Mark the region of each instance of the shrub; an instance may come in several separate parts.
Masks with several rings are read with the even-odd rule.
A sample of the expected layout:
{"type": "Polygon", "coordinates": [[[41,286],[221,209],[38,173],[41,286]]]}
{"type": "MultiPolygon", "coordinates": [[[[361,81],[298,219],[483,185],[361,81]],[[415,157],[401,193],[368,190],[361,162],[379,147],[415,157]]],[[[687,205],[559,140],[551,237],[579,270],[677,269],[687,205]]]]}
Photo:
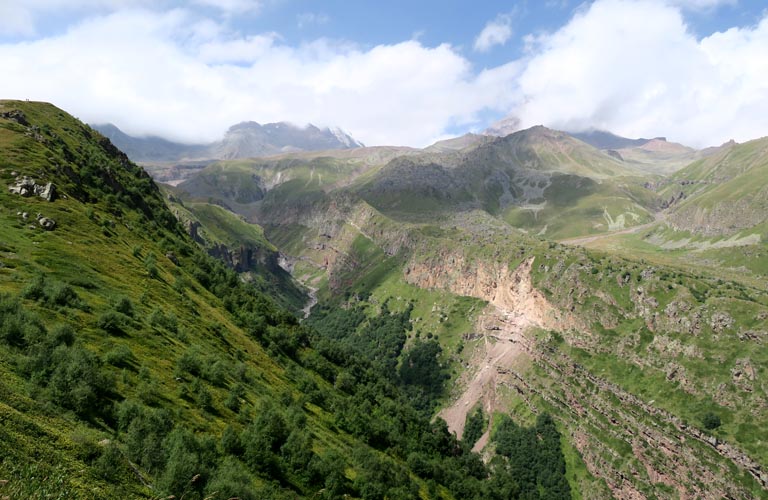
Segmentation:
{"type": "Polygon", "coordinates": [[[111,310],[101,314],[97,320],[96,326],[111,335],[119,335],[123,334],[126,327],[127,320],[126,316],[116,311],[111,310]]]}
{"type": "Polygon", "coordinates": [[[67,284],[59,282],[53,282],[46,287],[46,301],[50,306],[67,307],[77,308],[81,306],[81,301],[77,294],[71,286],[67,284]]]}
{"type": "Polygon", "coordinates": [[[87,416],[100,413],[103,408],[102,402],[112,388],[112,381],[101,372],[99,362],[95,355],[83,348],[76,346],[69,347],[60,344],[54,351],[52,357],[53,370],[48,385],[52,401],[58,405],[75,411],[78,415],[87,416]]]}
{"type": "Polygon", "coordinates": [[[228,373],[227,364],[219,360],[209,360],[204,372],[204,378],[206,379],[216,386],[222,387],[225,384],[228,373]]]}
{"type": "Polygon", "coordinates": [[[163,472],[158,481],[158,485],[162,491],[177,498],[199,499],[205,484],[205,477],[200,458],[199,445],[194,435],[187,429],[176,428],[165,439],[164,445],[168,452],[168,458],[163,472]]]}
{"type": "Polygon", "coordinates": [[[134,306],[132,302],[129,298],[125,297],[121,297],[117,302],[115,306],[115,310],[120,313],[124,314],[124,315],[129,317],[133,317],[135,312],[134,310],[134,306]]]}
{"type": "Polygon", "coordinates": [[[705,429],[712,430],[716,429],[721,426],[721,421],[720,417],[712,412],[707,412],[702,418],[702,423],[705,429]]]}
{"type": "Polygon", "coordinates": [[[230,457],[226,457],[220,463],[206,489],[206,493],[208,497],[217,498],[238,498],[242,500],[257,500],[264,497],[257,494],[252,487],[252,480],[248,470],[241,462],[234,458],[230,457]]]}
{"type": "Polygon", "coordinates": [[[225,454],[237,456],[241,456],[243,454],[243,450],[239,435],[231,425],[228,425],[223,432],[221,439],[221,447],[225,454]]]}
{"type": "Polygon", "coordinates": [[[8,345],[15,347],[23,347],[30,343],[45,336],[45,330],[42,324],[36,315],[24,310],[19,301],[7,295],[0,295],[0,341],[8,345]]]}
{"type": "Polygon", "coordinates": [[[23,290],[21,294],[22,297],[27,299],[34,300],[42,300],[45,296],[45,286],[46,284],[44,275],[36,275],[32,280],[23,290]]]}
{"type": "Polygon", "coordinates": [[[124,439],[126,445],[128,458],[144,467],[149,473],[154,473],[161,469],[166,461],[166,453],[163,441],[172,428],[172,421],[168,411],[150,409],[134,402],[123,402],[118,409],[118,420],[121,428],[128,428],[124,439]]]}
{"type": "Polygon", "coordinates": [[[116,367],[124,367],[128,366],[133,356],[132,352],[127,346],[120,344],[105,354],[104,361],[109,364],[116,367]]]}
{"type": "Polygon", "coordinates": [[[177,362],[177,370],[181,373],[188,373],[193,376],[198,377],[202,375],[203,367],[203,362],[200,346],[191,346],[180,356],[177,362]]]}
{"type": "Polygon", "coordinates": [[[241,400],[245,395],[245,391],[242,385],[238,384],[234,384],[230,390],[227,398],[224,403],[225,407],[229,409],[234,412],[239,412],[241,405],[241,400]]]}
{"type": "Polygon", "coordinates": [[[149,277],[154,279],[159,276],[159,272],[156,263],[157,263],[157,259],[154,253],[150,252],[144,260],[144,265],[149,277]]]}
{"type": "Polygon", "coordinates": [[[116,482],[120,476],[120,472],[123,466],[123,459],[122,454],[116,444],[111,441],[103,450],[101,454],[94,464],[94,471],[96,475],[105,480],[111,482],[116,482]]]}
{"type": "Polygon", "coordinates": [[[82,308],[83,304],[74,289],[68,284],[56,281],[48,281],[44,275],[38,275],[22,290],[22,297],[28,299],[42,302],[51,307],[65,307],[82,308]]]}
{"type": "Polygon", "coordinates": [[[46,343],[56,346],[63,344],[69,346],[73,345],[75,340],[75,332],[71,325],[67,324],[60,324],[55,326],[47,336],[46,343]]]}
{"type": "Polygon", "coordinates": [[[155,307],[149,316],[149,322],[151,326],[158,328],[162,328],[172,333],[178,333],[178,321],[176,316],[171,312],[166,314],[161,310],[155,307]]]}
{"type": "Polygon", "coordinates": [[[463,441],[467,446],[468,448],[472,448],[477,441],[483,434],[485,426],[485,419],[482,408],[478,407],[475,411],[467,415],[463,437],[463,441]]]}

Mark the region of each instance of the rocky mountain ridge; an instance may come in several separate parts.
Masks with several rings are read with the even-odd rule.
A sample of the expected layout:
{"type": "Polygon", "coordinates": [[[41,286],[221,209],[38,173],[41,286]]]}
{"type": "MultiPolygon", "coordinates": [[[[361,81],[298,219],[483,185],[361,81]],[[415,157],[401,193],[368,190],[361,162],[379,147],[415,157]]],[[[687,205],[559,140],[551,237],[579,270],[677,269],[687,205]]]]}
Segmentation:
{"type": "Polygon", "coordinates": [[[135,137],[128,135],[112,124],[98,124],[92,126],[107,137],[134,161],[141,162],[169,162],[248,158],[266,156],[289,152],[359,148],[364,145],[339,128],[319,128],[311,124],[301,127],[285,122],[261,124],[253,121],[237,123],[229,128],[221,140],[208,144],[184,144],[153,136],[143,137],[135,137]]]}

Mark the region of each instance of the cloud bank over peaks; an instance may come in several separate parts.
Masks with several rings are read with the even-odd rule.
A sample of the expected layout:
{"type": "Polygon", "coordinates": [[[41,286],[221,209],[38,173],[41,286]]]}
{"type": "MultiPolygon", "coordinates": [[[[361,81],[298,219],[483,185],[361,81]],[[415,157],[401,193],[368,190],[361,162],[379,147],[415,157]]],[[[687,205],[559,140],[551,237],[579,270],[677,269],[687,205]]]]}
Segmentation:
{"type": "Polygon", "coordinates": [[[512,103],[506,90],[517,71],[514,63],[474,74],[470,63],[448,44],[429,47],[413,40],[364,48],[348,42],[319,39],[295,47],[284,45],[276,33],[247,36],[231,31],[225,23],[218,23],[181,8],[163,12],[132,8],[88,19],[58,36],[22,43],[0,45],[0,61],[6,73],[0,86],[3,97],[51,101],[92,123],[114,122],[128,133],[151,134],[188,142],[216,141],[231,124],[249,120],[263,122],[284,121],[339,126],[367,144],[426,145],[453,124],[471,125],[485,108],[508,109],[512,103]]]}
{"type": "MultiPolygon", "coordinates": [[[[753,27],[735,28],[697,40],[689,31],[680,10],[663,1],[600,0],[576,14],[569,23],[556,32],[532,39],[529,58],[517,83],[518,103],[513,112],[525,126],[544,123],[550,126],[575,131],[590,128],[599,128],[634,137],[664,135],[684,143],[699,147],[718,144],[732,138],[741,141],[768,134],[768,59],[764,55],[768,49],[768,17],[753,27]]],[[[689,2],[680,3],[703,5],[714,2],[689,2]]]]}
{"type": "MultiPolygon", "coordinates": [[[[113,123],[133,135],[151,134],[186,142],[209,142],[219,139],[230,125],[244,121],[309,123],[341,127],[366,144],[426,145],[450,134],[483,129],[507,113],[519,118],[523,127],[541,124],[570,131],[598,128],[633,137],[663,136],[694,146],[707,146],[735,139],[742,142],[768,133],[768,16],[751,26],[736,27],[698,39],[687,26],[685,14],[692,10],[706,12],[729,2],[721,0],[599,0],[581,5],[563,26],[551,32],[525,36],[525,55],[480,70],[470,58],[491,49],[495,58],[512,48],[514,11],[491,18],[470,48],[446,43],[427,44],[417,39],[367,45],[343,39],[319,38],[291,44],[278,31],[240,32],[232,16],[257,16],[268,0],[198,0],[192,3],[173,0],[30,0],[16,3],[0,1],[0,38],[9,19],[21,20],[16,29],[33,31],[46,8],[85,13],[56,33],[0,43],[0,97],[51,101],[91,123],[113,123]]],[[[308,17],[290,22],[310,22],[308,17]]]]}

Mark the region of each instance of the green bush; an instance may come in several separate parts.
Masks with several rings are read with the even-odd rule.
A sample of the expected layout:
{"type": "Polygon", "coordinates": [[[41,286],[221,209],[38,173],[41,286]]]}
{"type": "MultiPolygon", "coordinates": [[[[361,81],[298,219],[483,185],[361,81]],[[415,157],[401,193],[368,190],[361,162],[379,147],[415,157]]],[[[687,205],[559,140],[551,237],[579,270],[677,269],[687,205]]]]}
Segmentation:
{"type": "Polygon", "coordinates": [[[240,384],[234,384],[231,388],[225,401],[224,406],[234,412],[239,412],[241,405],[241,399],[245,397],[245,391],[244,387],[240,384]]]}
{"type": "Polygon", "coordinates": [[[124,401],[118,408],[118,420],[120,429],[126,429],[123,438],[126,445],[127,457],[134,462],[139,464],[150,473],[156,473],[162,469],[166,462],[167,456],[164,440],[173,427],[171,415],[165,410],[152,409],[131,401],[124,401]]]}
{"type": "Polygon", "coordinates": [[[13,298],[9,295],[0,295],[0,341],[8,345],[15,347],[23,347],[40,339],[45,337],[45,329],[42,323],[35,314],[25,310],[18,299],[13,298]]]}
{"type": "Polygon", "coordinates": [[[202,377],[204,362],[201,347],[195,345],[188,348],[179,358],[176,366],[178,371],[182,374],[187,373],[195,377],[202,377]]]}
{"type": "Polygon", "coordinates": [[[149,277],[154,279],[159,276],[159,272],[157,266],[157,259],[154,253],[150,252],[144,259],[144,265],[149,277]]]}
{"type": "Polygon", "coordinates": [[[96,415],[102,412],[105,406],[104,402],[113,387],[113,381],[101,371],[99,359],[92,353],[76,345],[69,347],[65,345],[60,345],[53,351],[52,360],[53,369],[48,384],[51,400],[59,406],[73,410],[79,415],[84,416],[96,415]]]}
{"type": "Polygon", "coordinates": [[[133,317],[135,313],[135,309],[133,303],[129,298],[125,297],[120,297],[115,306],[116,311],[123,314],[128,317],[133,317]]]}
{"type": "Polygon", "coordinates": [[[206,476],[200,456],[200,446],[194,435],[188,429],[176,428],[165,439],[164,446],[168,451],[168,458],[162,474],[158,480],[159,489],[169,495],[173,495],[177,498],[183,498],[191,500],[201,499],[206,480],[206,476]]]}
{"type": "Polygon", "coordinates": [[[103,359],[106,363],[116,367],[127,367],[133,357],[131,350],[127,346],[120,344],[106,353],[103,359]]]}
{"type": "Polygon", "coordinates": [[[220,463],[207,487],[205,491],[207,498],[225,499],[236,498],[243,500],[259,500],[264,497],[261,496],[253,489],[251,476],[247,468],[238,460],[232,457],[225,457],[220,463]]]}
{"type": "Polygon", "coordinates": [[[42,302],[51,307],[62,307],[83,308],[84,306],[74,289],[68,284],[56,281],[50,281],[43,275],[37,275],[32,280],[22,291],[22,297],[28,299],[42,302]]]}
{"type": "Polygon", "coordinates": [[[702,423],[705,429],[710,430],[718,429],[721,425],[721,420],[719,416],[711,412],[707,412],[702,418],[702,423]]]}
{"type": "Polygon", "coordinates": [[[124,315],[114,310],[110,310],[100,315],[97,319],[96,325],[98,328],[111,335],[120,335],[124,334],[127,327],[128,318],[124,315]]]}
{"type": "Polygon", "coordinates": [[[79,308],[81,304],[80,298],[70,285],[59,282],[52,282],[46,289],[46,300],[49,305],[60,307],[68,307],[79,308]]]}
{"type": "Polygon", "coordinates": [[[94,464],[93,469],[97,476],[109,482],[116,482],[121,475],[121,471],[124,467],[124,460],[121,452],[118,447],[114,442],[110,442],[107,446],[104,447],[101,454],[94,464]]]}
{"type": "Polygon", "coordinates": [[[162,328],[172,333],[178,333],[178,321],[176,316],[171,312],[167,314],[155,307],[149,316],[149,321],[150,325],[156,328],[162,328]]]}
{"type": "Polygon", "coordinates": [[[22,291],[21,296],[26,299],[34,300],[38,301],[45,298],[45,293],[46,281],[44,275],[36,275],[30,282],[22,291]]]}

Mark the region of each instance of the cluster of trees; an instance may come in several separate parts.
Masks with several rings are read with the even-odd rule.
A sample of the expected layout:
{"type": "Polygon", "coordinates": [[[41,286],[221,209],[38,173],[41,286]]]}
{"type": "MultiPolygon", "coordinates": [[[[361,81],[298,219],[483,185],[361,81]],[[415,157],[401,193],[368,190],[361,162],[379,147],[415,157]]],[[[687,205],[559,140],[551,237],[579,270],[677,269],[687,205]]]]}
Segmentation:
{"type": "Polygon", "coordinates": [[[492,436],[496,446],[497,457],[490,465],[499,477],[507,477],[514,480],[506,483],[504,487],[510,498],[531,499],[562,499],[571,497],[571,490],[565,474],[566,466],[560,443],[561,437],[551,417],[545,413],[538,417],[534,426],[529,428],[519,426],[509,417],[503,415],[492,436]]]}
{"type": "Polygon", "coordinates": [[[442,349],[436,340],[415,340],[408,350],[404,350],[408,334],[411,329],[410,316],[414,305],[410,304],[401,312],[390,312],[387,302],[383,302],[379,315],[368,317],[362,305],[346,309],[341,307],[331,308],[317,308],[307,322],[316,332],[313,345],[327,357],[338,364],[347,364],[350,353],[367,361],[376,374],[399,387],[406,393],[414,406],[426,412],[431,412],[438,398],[442,395],[444,382],[449,378],[440,360],[442,349]]]}
{"type": "Polygon", "coordinates": [[[110,406],[109,402],[115,382],[102,368],[102,362],[91,352],[77,342],[74,329],[69,324],[58,324],[49,330],[36,314],[24,308],[20,300],[8,295],[0,295],[0,338],[15,354],[12,358],[19,372],[31,381],[34,393],[40,401],[51,403],[74,412],[82,418],[91,418],[103,415],[103,408],[110,406]]]}

